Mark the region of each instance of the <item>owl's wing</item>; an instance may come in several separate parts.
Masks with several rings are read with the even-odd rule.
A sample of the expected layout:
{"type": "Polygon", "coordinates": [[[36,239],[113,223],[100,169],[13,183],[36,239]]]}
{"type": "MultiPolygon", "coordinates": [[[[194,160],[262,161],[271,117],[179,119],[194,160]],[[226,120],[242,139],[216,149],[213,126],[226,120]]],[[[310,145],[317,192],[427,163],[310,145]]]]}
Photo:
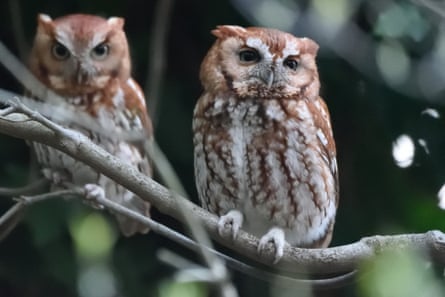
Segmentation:
{"type": "Polygon", "coordinates": [[[141,121],[142,127],[146,133],[147,137],[152,137],[153,130],[152,125],[151,119],[149,117],[148,112],[146,106],[145,97],[142,90],[138,84],[130,77],[123,86],[123,90],[125,95],[125,99],[126,109],[130,111],[137,119],[141,121]]]}
{"type": "Polygon", "coordinates": [[[323,158],[329,167],[333,176],[335,180],[336,188],[336,204],[338,204],[339,192],[338,172],[336,154],[336,147],[332,129],[331,124],[330,116],[328,108],[324,100],[320,96],[315,100],[311,102],[314,104],[309,104],[308,106],[312,114],[317,116],[314,117],[314,124],[318,129],[317,137],[319,142],[322,149],[323,158]]]}
{"type": "Polygon", "coordinates": [[[203,206],[210,211],[219,215],[224,215],[230,210],[237,209],[244,199],[243,195],[245,194],[239,181],[240,167],[232,152],[234,148],[234,139],[226,125],[227,125],[229,114],[222,105],[215,104],[211,94],[207,93],[200,98],[194,112],[193,124],[194,138],[194,159],[195,179],[199,197],[203,206]]]}
{"type": "Polygon", "coordinates": [[[150,146],[151,146],[153,139],[153,134],[152,123],[146,108],[145,98],[141,88],[132,78],[129,78],[122,88],[125,98],[125,109],[124,114],[128,120],[128,124],[124,130],[128,130],[129,134],[135,132],[136,137],[135,141],[130,141],[137,149],[141,155],[142,158],[138,164],[138,169],[149,176],[152,177],[152,166],[149,154],[151,150],[150,146]]]}
{"type": "MultiPolygon", "coordinates": [[[[121,139],[114,151],[115,156],[136,167],[142,173],[150,177],[152,176],[152,165],[150,155],[150,145],[153,140],[152,125],[146,109],[145,100],[142,90],[134,80],[130,78],[126,83],[121,86],[123,92],[125,105],[124,110],[118,112],[121,124],[119,125],[124,133],[128,133],[130,137],[134,131],[136,139],[121,139]]],[[[127,191],[120,196],[126,196],[119,203],[146,216],[150,217],[150,204],[146,201],[127,191]]],[[[137,232],[145,233],[149,230],[146,226],[120,215],[116,214],[120,229],[124,235],[129,236],[137,232]]]]}

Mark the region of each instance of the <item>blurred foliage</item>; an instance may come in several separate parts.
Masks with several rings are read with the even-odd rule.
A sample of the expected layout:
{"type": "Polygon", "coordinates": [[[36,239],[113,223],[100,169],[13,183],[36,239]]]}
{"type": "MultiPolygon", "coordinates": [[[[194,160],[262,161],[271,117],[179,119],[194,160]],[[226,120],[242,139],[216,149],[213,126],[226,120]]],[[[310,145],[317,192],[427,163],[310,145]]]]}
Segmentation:
{"type": "Polygon", "coordinates": [[[390,297],[394,296],[415,297],[419,296],[428,297],[436,297],[445,295],[444,285],[435,278],[431,265],[427,261],[423,260],[421,254],[413,251],[389,251],[379,255],[373,260],[362,264],[361,276],[367,280],[360,283],[360,290],[364,297],[390,297]]]}
{"type": "Polygon", "coordinates": [[[184,297],[197,297],[206,296],[206,291],[201,284],[197,283],[180,283],[168,281],[161,283],[159,289],[159,297],[175,297],[179,296],[184,297]]]}
{"type": "MultiPolygon", "coordinates": [[[[440,1],[340,0],[336,1],[310,0],[248,0],[214,1],[186,0],[174,2],[166,55],[166,72],[162,82],[156,130],[156,138],[179,174],[192,199],[197,202],[193,179],[191,120],[194,105],[201,91],[198,76],[200,62],[214,39],[209,32],[218,24],[227,24],[273,26],[296,34],[313,38],[321,45],[318,60],[323,95],[330,108],[337,143],[341,190],[340,206],[332,245],[347,244],[367,235],[418,232],[434,229],[445,230],[445,214],[438,206],[437,193],[445,181],[444,95],[445,91],[445,13],[440,1]],[[408,136],[414,149],[408,167],[399,167],[392,154],[395,141],[402,135],[408,136]],[[439,118],[425,112],[427,108],[437,111],[439,118]]],[[[0,296],[169,296],[210,296],[215,295],[201,284],[178,284],[172,277],[174,270],[159,262],[156,256],[157,248],[165,247],[187,258],[199,261],[194,254],[155,234],[125,238],[121,237],[106,213],[96,212],[76,201],[53,200],[36,205],[27,211],[24,221],[0,244],[0,296]]],[[[118,15],[126,19],[125,27],[131,47],[134,78],[143,84],[147,79],[147,65],[156,1],[99,1],[11,0],[0,3],[0,39],[19,56],[17,33],[12,21],[21,22],[23,38],[27,45],[31,44],[35,28],[37,13],[44,12],[54,17],[76,12],[97,14],[105,16],[118,15]]],[[[439,296],[415,294],[414,285],[434,293],[440,289],[434,270],[425,269],[424,260],[416,254],[390,254],[379,257],[373,262],[364,264],[365,271],[359,285],[320,294],[324,296],[439,296]]],[[[0,135],[0,186],[18,186],[26,184],[35,173],[27,145],[23,141],[0,135]]],[[[305,292],[294,289],[285,290],[234,272],[234,281],[242,296],[304,296],[305,292]]],[[[0,69],[0,87],[21,93],[21,86],[4,70],[0,69]]],[[[155,211],[154,218],[167,225],[182,229],[176,221],[155,211]]],[[[1,197],[0,210],[4,213],[12,204],[12,200],[1,197]]]]}

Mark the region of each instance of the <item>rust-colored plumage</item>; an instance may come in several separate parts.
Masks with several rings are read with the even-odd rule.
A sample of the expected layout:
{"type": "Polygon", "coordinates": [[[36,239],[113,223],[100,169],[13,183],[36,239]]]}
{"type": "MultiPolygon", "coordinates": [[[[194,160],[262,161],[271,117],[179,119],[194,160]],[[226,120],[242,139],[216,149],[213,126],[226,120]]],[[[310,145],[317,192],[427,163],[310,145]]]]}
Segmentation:
{"type": "MultiPolygon", "coordinates": [[[[123,29],[124,19],[116,17],[105,19],[97,16],[81,14],[68,15],[52,20],[49,16],[41,14],[38,17],[38,26],[29,61],[30,70],[44,85],[65,99],[60,104],[67,104],[90,115],[95,125],[104,131],[88,130],[88,124],[79,121],[63,122],[64,126],[83,133],[110,153],[137,167],[142,172],[151,176],[151,165],[141,145],[125,140],[125,135],[138,132],[149,140],[152,136],[151,122],[146,110],[144,96],[139,86],[130,76],[131,65],[127,40],[123,29]]],[[[149,215],[150,205],[110,179],[98,173],[88,166],[59,151],[38,143],[33,143],[32,146],[42,167],[44,175],[52,180],[61,179],[67,184],[81,185],[96,184],[103,189],[106,197],[145,215],[149,215]]],[[[120,215],[116,215],[121,231],[128,236],[137,232],[146,233],[148,228],[120,215]]],[[[51,101],[47,104],[57,104],[59,103],[51,101]]]]}
{"type": "Polygon", "coordinates": [[[301,38],[276,30],[256,27],[246,28],[235,26],[220,26],[212,32],[217,39],[202,63],[200,76],[204,91],[195,108],[193,121],[196,185],[202,205],[210,211],[220,216],[219,229],[221,234],[229,226],[234,237],[240,227],[261,238],[259,248],[260,252],[268,242],[274,242],[277,262],[282,255],[285,242],[298,247],[327,247],[331,240],[338,199],[338,184],[335,143],[333,138],[328,109],[319,94],[320,85],[315,61],[318,45],[308,38],[301,38]]]}

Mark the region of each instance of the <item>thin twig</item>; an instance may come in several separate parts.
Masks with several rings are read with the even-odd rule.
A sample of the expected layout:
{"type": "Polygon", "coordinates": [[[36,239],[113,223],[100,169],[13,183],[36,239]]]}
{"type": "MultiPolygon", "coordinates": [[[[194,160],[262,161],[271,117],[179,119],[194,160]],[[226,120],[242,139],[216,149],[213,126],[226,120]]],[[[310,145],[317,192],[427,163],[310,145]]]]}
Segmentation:
{"type": "Polygon", "coordinates": [[[67,129],[64,128],[57,124],[56,124],[43,116],[37,111],[31,109],[22,103],[18,97],[15,97],[9,102],[10,106],[14,107],[16,111],[20,111],[20,113],[27,115],[29,118],[35,121],[40,123],[48,128],[54,132],[58,134],[67,134],[67,129]]]}
{"type": "Polygon", "coordinates": [[[0,218],[0,226],[4,225],[7,221],[16,215],[22,210],[26,207],[35,203],[62,196],[77,195],[81,193],[76,190],[63,190],[38,195],[30,196],[23,196],[16,198],[17,202],[2,216],[0,218]]]}
{"type": "Polygon", "coordinates": [[[85,191],[81,188],[73,188],[69,189],[65,189],[42,194],[30,196],[22,196],[18,198],[16,198],[18,202],[18,203],[22,203],[26,206],[28,206],[38,202],[40,202],[55,198],[64,197],[66,198],[73,197],[81,195],[84,195],[85,191]]]}
{"type": "Polygon", "coordinates": [[[32,196],[20,196],[19,198],[15,198],[16,202],[4,215],[0,217],[0,242],[4,240],[8,235],[17,225],[20,219],[25,208],[30,205],[46,200],[58,197],[77,195],[80,194],[75,190],[63,190],[32,196]]]}
{"type": "Polygon", "coordinates": [[[144,91],[148,99],[148,108],[154,127],[157,127],[158,117],[158,104],[160,100],[160,95],[161,83],[164,75],[165,65],[165,57],[167,50],[167,37],[170,26],[171,17],[170,16],[173,5],[173,0],[159,0],[153,15],[155,19],[152,27],[150,44],[147,80],[145,84],[145,89],[144,91]]]}
{"type": "Polygon", "coordinates": [[[4,226],[8,221],[19,213],[25,206],[23,203],[17,202],[4,214],[0,217],[0,226],[4,226]]]}
{"type": "Polygon", "coordinates": [[[213,273],[207,268],[196,264],[184,258],[177,254],[165,249],[161,249],[157,254],[159,259],[165,263],[178,270],[175,277],[176,280],[182,282],[197,282],[195,281],[211,283],[213,284],[221,280],[215,280],[213,273]]]}
{"type": "MultiPolygon", "coordinates": [[[[156,141],[153,141],[151,153],[149,155],[153,161],[154,165],[160,176],[162,181],[166,184],[168,183],[168,188],[174,191],[182,196],[187,198],[187,193],[173,167],[161,149],[156,141]]],[[[147,147],[145,151],[148,151],[147,147]]]]}
{"type": "Polygon", "coordinates": [[[163,262],[179,270],[187,269],[192,268],[197,268],[202,266],[196,264],[181,256],[165,248],[160,248],[157,252],[157,257],[163,262]]]}
{"type": "Polygon", "coordinates": [[[10,197],[15,196],[28,195],[32,194],[37,190],[42,187],[43,187],[48,184],[48,180],[44,178],[42,178],[22,187],[16,188],[10,188],[0,187],[0,196],[5,196],[10,197]]]}

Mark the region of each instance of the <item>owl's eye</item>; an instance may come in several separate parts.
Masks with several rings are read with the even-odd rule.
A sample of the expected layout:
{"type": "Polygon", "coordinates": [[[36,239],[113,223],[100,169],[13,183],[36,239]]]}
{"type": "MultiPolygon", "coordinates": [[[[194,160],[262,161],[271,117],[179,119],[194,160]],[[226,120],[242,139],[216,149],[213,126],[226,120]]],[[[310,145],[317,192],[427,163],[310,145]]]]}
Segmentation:
{"type": "Polygon", "coordinates": [[[288,58],[286,59],[285,59],[283,63],[284,65],[285,66],[293,70],[296,70],[298,68],[299,62],[296,60],[292,58],[288,58]]]}
{"type": "Polygon", "coordinates": [[[258,52],[256,50],[250,49],[242,49],[239,53],[239,58],[241,62],[257,62],[260,60],[260,56],[258,52]]]}
{"type": "Polygon", "coordinates": [[[91,52],[92,59],[93,58],[99,60],[103,59],[108,56],[110,47],[109,46],[109,45],[105,43],[102,43],[93,48],[93,49],[91,52]]]}
{"type": "Polygon", "coordinates": [[[58,42],[57,42],[52,46],[51,51],[52,55],[58,60],[65,60],[69,58],[70,57],[70,53],[68,49],[65,46],[58,42]]]}

